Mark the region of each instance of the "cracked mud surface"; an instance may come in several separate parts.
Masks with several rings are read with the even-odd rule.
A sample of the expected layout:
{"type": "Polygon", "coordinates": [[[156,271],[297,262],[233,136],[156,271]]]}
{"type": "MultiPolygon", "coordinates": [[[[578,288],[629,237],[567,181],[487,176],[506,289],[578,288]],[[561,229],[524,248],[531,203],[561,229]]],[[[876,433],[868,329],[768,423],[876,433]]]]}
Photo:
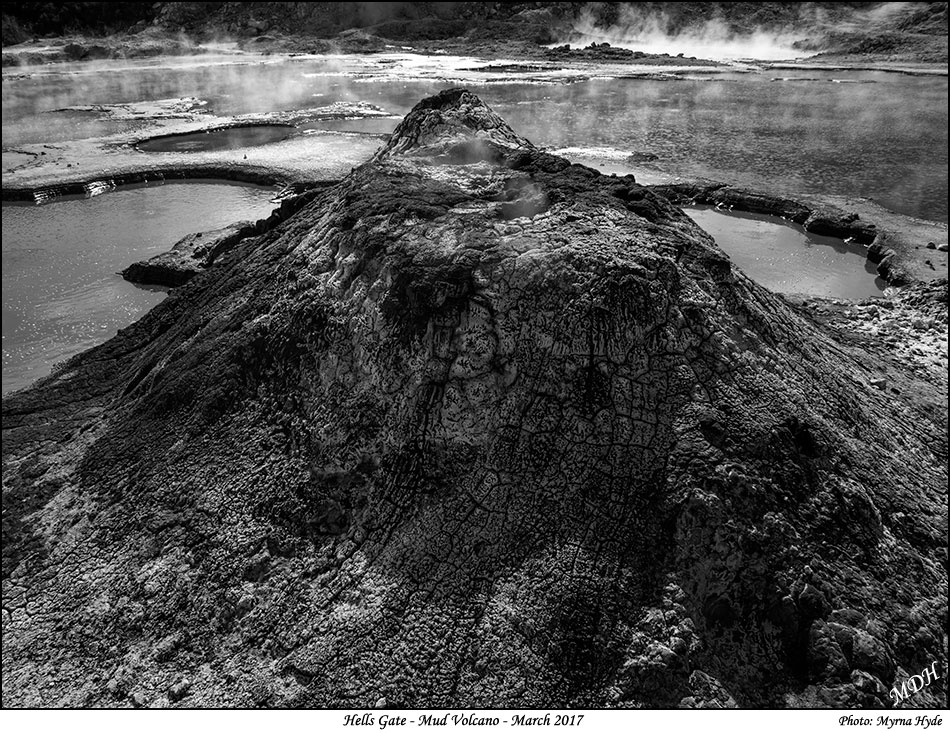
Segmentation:
{"type": "MultiPolygon", "coordinates": [[[[537,150],[468,92],[453,89],[419,103],[375,157],[272,229],[242,241],[138,322],[31,388],[3,400],[3,693],[5,705],[443,707],[888,706],[891,686],[936,660],[946,669],[947,557],[946,359],[910,364],[850,337],[845,314],[821,317],[754,284],[677,207],[627,178],[610,177],[537,150]]],[[[925,328],[945,330],[947,285],[912,285],[900,308],[932,314],[925,328]]],[[[915,707],[947,704],[943,678],[906,702],[915,707]]]]}

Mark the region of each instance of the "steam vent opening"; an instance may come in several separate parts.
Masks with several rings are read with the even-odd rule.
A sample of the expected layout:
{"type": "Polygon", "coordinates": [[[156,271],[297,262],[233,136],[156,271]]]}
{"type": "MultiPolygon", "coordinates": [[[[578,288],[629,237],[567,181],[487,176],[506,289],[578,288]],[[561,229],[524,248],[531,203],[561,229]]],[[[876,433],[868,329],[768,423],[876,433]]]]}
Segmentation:
{"type": "MultiPolygon", "coordinates": [[[[36,705],[55,687],[60,704],[106,704],[383,709],[776,707],[870,707],[883,704],[903,673],[945,658],[946,414],[918,397],[930,378],[860,331],[841,327],[843,312],[825,299],[789,299],[753,281],[674,200],[733,196],[731,189],[652,187],[567,160],[524,137],[471,90],[454,87],[416,102],[381,148],[336,181],[322,181],[270,215],[205,243],[189,238],[208,263],[139,320],[33,385],[4,397],[4,594],[30,600],[4,607],[4,702],[36,705]]],[[[946,282],[915,283],[874,310],[946,322],[946,282]]],[[[791,212],[803,232],[838,226],[824,211],[791,212]]]]}

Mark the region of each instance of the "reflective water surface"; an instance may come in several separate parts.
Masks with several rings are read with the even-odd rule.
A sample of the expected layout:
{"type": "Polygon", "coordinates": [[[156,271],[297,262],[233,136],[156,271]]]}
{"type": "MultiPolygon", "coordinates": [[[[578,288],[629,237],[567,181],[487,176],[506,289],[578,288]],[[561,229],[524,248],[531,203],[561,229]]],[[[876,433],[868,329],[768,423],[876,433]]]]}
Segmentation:
{"type": "MultiPolygon", "coordinates": [[[[16,146],[141,132],[149,123],[94,106],[196,96],[207,113],[224,116],[324,107],[335,102],[369,102],[392,113],[392,117],[314,121],[300,125],[299,133],[335,138],[327,144],[373,147],[420,98],[462,83],[476,92],[519,132],[536,143],[614,173],[636,168],[641,181],[650,182],[643,166],[685,176],[702,176],[761,191],[867,197],[895,211],[928,219],[947,221],[947,78],[868,72],[795,71],[713,74],[658,68],[652,78],[631,78],[631,67],[544,68],[523,74],[476,58],[389,55],[310,58],[211,57],[100,62],[2,70],[2,130],[4,167],[23,166],[40,153],[16,146]]],[[[164,294],[131,286],[114,273],[134,261],[164,251],[182,235],[268,214],[272,191],[255,187],[191,183],[124,189],[95,198],[62,200],[43,206],[3,204],[3,392],[25,386],[62,359],[105,340],[160,300],[164,294]]],[[[882,287],[860,246],[811,235],[772,218],[693,209],[690,214],[750,277],[777,291],[856,298],[878,295],[882,287]]],[[[234,146],[263,145],[297,131],[290,128],[259,126],[153,140],[140,146],[157,150],[219,150],[234,146]]],[[[325,155],[328,172],[334,156],[325,155]]]]}
{"type": "MultiPolygon", "coordinates": [[[[46,127],[67,107],[195,96],[208,103],[202,108],[221,116],[326,106],[334,102],[369,101],[401,117],[422,97],[460,83],[473,89],[521,133],[537,144],[556,148],[605,149],[621,159],[631,152],[670,172],[708,177],[762,190],[868,197],[897,212],[942,221],[947,221],[947,77],[917,77],[883,72],[794,70],[715,74],[686,73],[658,78],[629,78],[644,69],[607,66],[526,73],[493,71],[488,61],[445,56],[427,58],[393,54],[363,57],[345,56],[320,58],[244,60],[204,58],[53,65],[26,72],[14,69],[3,74],[3,146],[45,141],[46,127]]],[[[388,133],[397,119],[324,122],[325,128],[388,133]]]]}
{"type": "Polygon", "coordinates": [[[166,250],[185,234],[220,227],[238,220],[259,218],[270,214],[273,190],[262,187],[193,182],[126,188],[90,199],[70,198],[43,205],[2,203],[2,393],[23,387],[49,372],[53,364],[104,341],[140,317],[166,295],[162,289],[145,289],[128,283],[115,273],[131,263],[166,250]]]}
{"type": "Polygon", "coordinates": [[[252,125],[177,135],[158,136],[138,143],[135,147],[146,152],[196,152],[241,149],[284,140],[294,133],[295,128],[287,125],[252,125]]]}
{"type": "Polygon", "coordinates": [[[840,239],[812,234],[799,226],[775,217],[756,214],[723,211],[707,207],[692,207],[683,209],[695,222],[712,236],[720,247],[743,272],[757,282],[776,292],[839,298],[860,299],[882,295],[886,283],[876,275],[876,267],[866,259],[866,249],[863,245],[844,242],[840,239]]]}

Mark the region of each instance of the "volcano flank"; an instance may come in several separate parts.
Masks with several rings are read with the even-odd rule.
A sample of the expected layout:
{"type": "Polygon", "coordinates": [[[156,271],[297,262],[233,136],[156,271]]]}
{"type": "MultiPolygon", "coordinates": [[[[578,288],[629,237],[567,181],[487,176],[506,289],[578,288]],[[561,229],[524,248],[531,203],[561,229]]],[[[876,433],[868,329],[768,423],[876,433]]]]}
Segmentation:
{"type": "MultiPolygon", "coordinates": [[[[69,361],[57,373],[3,400],[3,694],[5,706],[488,707],[890,707],[890,689],[937,659],[946,670],[947,555],[946,418],[907,396],[928,381],[900,364],[887,364],[903,388],[893,392],[872,384],[879,360],[744,275],[678,207],[627,177],[607,176],[537,149],[470,92],[455,88],[419,102],[373,158],[269,231],[247,238],[114,339],[69,361]]],[[[945,679],[907,699],[905,706],[945,706],[945,679]]],[[[920,302],[946,302],[945,282],[908,289],[920,302]]]]}

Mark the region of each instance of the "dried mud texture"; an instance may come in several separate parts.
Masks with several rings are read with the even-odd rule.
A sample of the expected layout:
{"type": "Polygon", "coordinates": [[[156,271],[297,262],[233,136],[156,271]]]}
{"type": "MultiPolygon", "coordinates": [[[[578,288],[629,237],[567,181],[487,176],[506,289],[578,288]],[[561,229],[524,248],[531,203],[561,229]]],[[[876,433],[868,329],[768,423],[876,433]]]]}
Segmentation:
{"type": "MultiPolygon", "coordinates": [[[[677,207],[626,178],[609,177],[535,149],[469,92],[452,89],[419,103],[374,158],[269,231],[241,241],[206,277],[197,277],[116,338],[68,362],[62,371],[3,402],[3,696],[5,705],[443,707],[887,706],[890,686],[946,655],[947,461],[930,443],[935,411],[871,385],[874,356],[747,279],[677,207]]],[[[944,374],[907,371],[901,384],[925,396],[944,374]]],[[[943,678],[907,701],[910,706],[946,704],[943,678]]]]}

